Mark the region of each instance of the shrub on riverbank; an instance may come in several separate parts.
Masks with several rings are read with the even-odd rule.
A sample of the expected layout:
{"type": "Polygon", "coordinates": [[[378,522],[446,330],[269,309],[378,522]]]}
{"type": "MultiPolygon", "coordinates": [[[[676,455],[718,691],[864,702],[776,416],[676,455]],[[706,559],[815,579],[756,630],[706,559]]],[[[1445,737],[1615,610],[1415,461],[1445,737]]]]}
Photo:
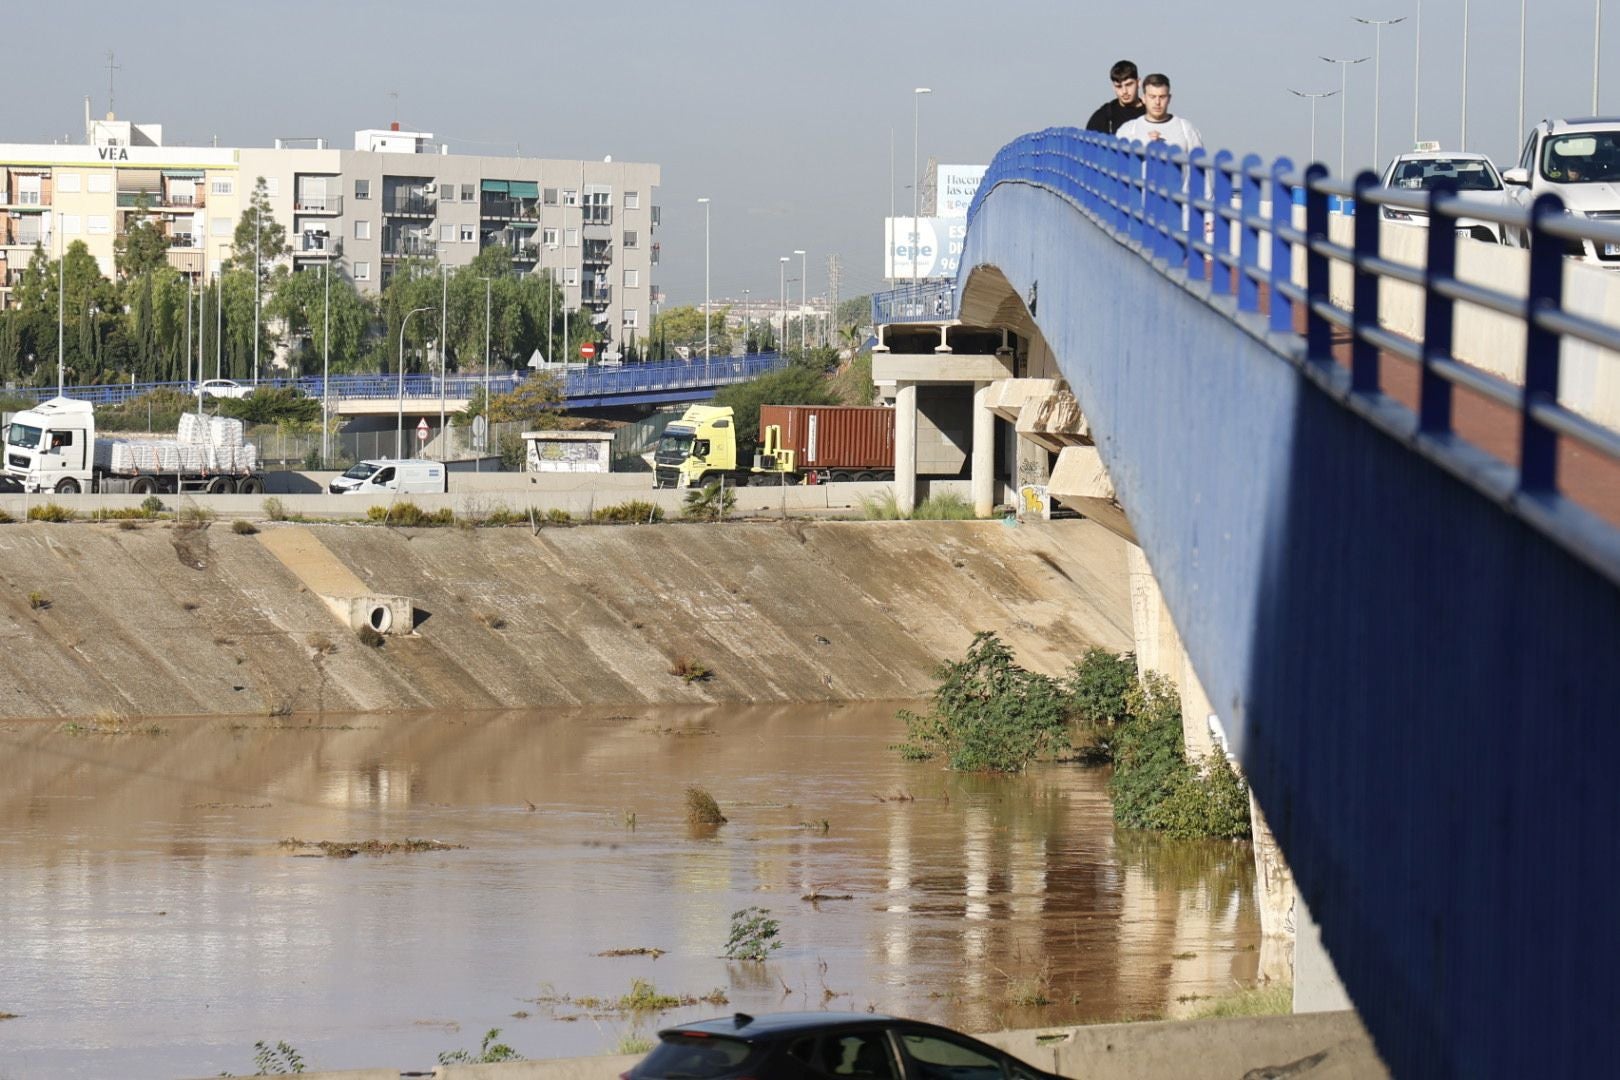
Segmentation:
{"type": "Polygon", "coordinates": [[[1179,695],[1166,677],[1150,671],[1126,695],[1127,718],[1118,728],[1113,743],[1114,774],[1110,782],[1115,821],[1123,827],[1156,830],[1178,837],[1247,838],[1250,834],[1248,789],[1219,748],[1208,760],[1188,761],[1185,752],[1179,695]]]}

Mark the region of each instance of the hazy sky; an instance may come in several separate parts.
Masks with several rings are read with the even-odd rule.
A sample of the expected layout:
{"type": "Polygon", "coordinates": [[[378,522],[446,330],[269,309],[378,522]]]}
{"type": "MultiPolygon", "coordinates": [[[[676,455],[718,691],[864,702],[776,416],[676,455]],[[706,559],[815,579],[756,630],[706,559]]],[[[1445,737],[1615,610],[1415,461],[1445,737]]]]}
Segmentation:
{"type": "MultiPolygon", "coordinates": [[[[82,140],[83,96],[106,109],[108,49],[117,52],[116,108],[121,118],[164,123],[167,141],[262,146],[278,135],[322,135],[347,147],[356,128],[387,125],[397,107],[402,126],[434,132],[457,152],[507,153],[659,162],[663,167],[662,263],[653,276],[673,304],[703,299],[703,215],[696,198],[711,196],[713,296],[777,297],[779,256],[807,248],[811,295],[825,291],[828,254],[842,257],[844,297],[883,287],[881,219],[889,212],[891,136],[895,155],[894,200],[903,215],[910,206],[914,85],[933,88],[921,102],[921,158],[984,164],[1013,136],[1050,125],[1079,124],[1110,94],[1106,69],[1121,56],[1172,75],[1175,111],[1196,122],[1210,147],[1308,157],[1310,106],[1287,89],[1336,90],[1339,70],[1317,57],[1372,55],[1374,32],[1350,18],[1409,18],[1383,32],[1382,146],[1386,158],[1412,138],[1415,0],[1353,0],[1339,5],[1250,0],[1121,3],[937,0],[933,2],[725,0],[492,3],[481,0],[282,0],[268,4],[222,0],[196,8],[67,0],[54,4],[6,4],[9,82],[0,89],[0,142],[82,140]]],[[[1535,0],[1528,35],[1525,120],[1591,111],[1593,0],[1535,0]]],[[[1469,147],[1507,158],[1516,154],[1519,1],[1472,0],[1468,101],[1469,147]]],[[[1464,0],[1429,0],[1422,4],[1422,137],[1458,144],[1464,0]]],[[[1350,68],[1347,135],[1351,167],[1372,161],[1374,64],[1350,68]]],[[[1620,6],[1605,12],[1604,104],[1620,113],[1620,6]]],[[[1319,104],[1317,156],[1337,166],[1340,101],[1319,104]]]]}

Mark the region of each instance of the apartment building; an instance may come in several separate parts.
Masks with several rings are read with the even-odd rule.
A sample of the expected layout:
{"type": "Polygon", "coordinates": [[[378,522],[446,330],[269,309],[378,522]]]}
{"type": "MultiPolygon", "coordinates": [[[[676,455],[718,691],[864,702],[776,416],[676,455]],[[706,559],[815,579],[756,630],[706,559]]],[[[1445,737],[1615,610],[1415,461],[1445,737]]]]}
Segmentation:
{"type": "Polygon", "coordinates": [[[455,155],[426,132],[401,131],[399,125],[356,132],[353,150],[332,148],[322,139],[280,139],[270,148],[163,147],[160,126],[87,120],[87,146],[0,146],[0,176],[8,186],[0,242],[0,307],[37,242],[54,254],[60,240],[84,239],[109,275],[113,270],[113,239],[124,229],[142,191],[173,245],[170,262],[193,276],[213,275],[228,256],[236,223],[262,176],[272,214],[286,228],[293,271],[328,265],[363,291],[378,292],[410,258],[426,258],[451,267],[467,265],[485,248],[500,247],[520,273],[546,273],[560,283],[570,309],[590,312],[603,340],[616,345],[644,335],[649,324],[659,249],[654,237],[660,214],[654,198],[662,174],[655,164],[455,155]]]}

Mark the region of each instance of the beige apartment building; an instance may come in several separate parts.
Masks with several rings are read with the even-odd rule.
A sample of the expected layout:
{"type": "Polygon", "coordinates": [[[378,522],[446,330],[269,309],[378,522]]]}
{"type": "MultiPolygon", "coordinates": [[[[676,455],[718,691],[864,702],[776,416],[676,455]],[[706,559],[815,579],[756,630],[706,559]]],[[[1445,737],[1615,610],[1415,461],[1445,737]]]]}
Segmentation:
{"type": "Polygon", "coordinates": [[[259,177],[264,179],[272,214],[286,228],[293,271],[328,265],[363,291],[378,292],[408,258],[425,258],[449,267],[464,266],[487,247],[502,248],[518,272],[548,274],[561,284],[570,310],[589,312],[604,341],[617,345],[645,335],[654,298],[660,169],[656,164],[454,155],[428,133],[389,128],[356,131],[353,150],[331,148],[323,139],[279,140],[270,148],[164,147],[161,126],[87,118],[85,146],[0,144],[0,307],[10,306],[11,291],[38,244],[53,256],[75,240],[83,240],[109,276],[114,273],[114,242],[143,196],[170,246],[170,264],[192,277],[213,276],[230,254],[235,227],[259,177]]]}

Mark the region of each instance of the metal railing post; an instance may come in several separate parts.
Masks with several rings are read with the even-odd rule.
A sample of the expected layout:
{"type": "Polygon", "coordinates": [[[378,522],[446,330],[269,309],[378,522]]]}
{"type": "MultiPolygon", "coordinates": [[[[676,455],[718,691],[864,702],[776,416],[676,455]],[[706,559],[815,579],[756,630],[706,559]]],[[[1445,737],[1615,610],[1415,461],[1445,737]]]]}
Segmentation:
{"type": "Polygon", "coordinates": [[[1259,230],[1250,221],[1259,214],[1261,187],[1259,179],[1252,174],[1263,164],[1258,154],[1249,154],[1242,159],[1240,176],[1241,208],[1239,253],[1240,257],[1240,271],[1237,283],[1238,312],[1257,312],[1259,289],[1254,274],[1259,268],[1259,230]]]}
{"type": "Polygon", "coordinates": [[[1208,169],[1206,151],[1202,147],[1192,150],[1188,157],[1188,183],[1186,188],[1188,201],[1188,223],[1185,268],[1189,277],[1203,282],[1207,276],[1207,269],[1204,258],[1196,249],[1195,242],[1203,240],[1206,233],[1206,212],[1194,204],[1203,197],[1208,189],[1208,169]]]}
{"type": "Polygon", "coordinates": [[[1564,253],[1563,240],[1543,233],[1544,222],[1563,218],[1564,204],[1556,195],[1543,194],[1533,202],[1530,213],[1530,266],[1524,313],[1526,331],[1524,384],[1521,399],[1521,456],[1519,490],[1524,493],[1551,494],[1557,491],[1558,435],[1535,418],[1532,408],[1540,402],[1556,403],[1558,396],[1560,335],[1537,326],[1536,317],[1542,310],[1557,310],[1561,305],[1564,253]]]}
{"type": "Polygon", "coordinates": [[[1232,197],[1232,182],[1230,167],[1233,156],[1230,151],[1220,150],[1214,159],[1215,181],[1213,202],[1214,226],[1213,247],[1215,254],[1213,277],[1214,290],[1218,294],[1227,294],[1234,291],[1231,268],[1223,260],[1231,251],[1231,223],[1227,216],[1232,197]]]}
{"type": "Polygon", "coordinates": [[[1331,323],[1317,312],[1317,307],[1330,302],[1330,264],[1327,256],[1312,249],[1313,244],[1327,241],[1329,234],[1330,208],[1329,197],[1319,186],[1328,175],[1328,169],[1318,161],[1308,166],[1305,176],[1306,220],[1306,292],[1307,296],[1306,325],[1307,360],[1325,365],[1331,364],[1331,323]]]}
{"type": "Polygon", "coordinates": [[[1377,347],[1362,335],[1365,328],[1379,326],[1380,278],[1361,263],[1379,254],[1380,214],[1377,207],[1365,201],[1364,194],[1378,186],[1378,178],[1372,171],[1363,171],[1355,177],[1354,252],[1357,261],[1353,269],[1351,367],[1351,387],[1353,391],[1372,392],[1379,390],[1379,357],[1377,347]]]}
{"type": "Polygon", "coordinates": [[[1450,207],[1455,197],[1455,182],[1444,181],[1427,194],[1430,226],[1428,232],[1426,262],[1424,273],[1424,321],[1419,396],[1419,432],[1431,434],[1449,433],[1452,426],[1452,383],[1434,372],[1433,361],[1452,358],[1454,324],[1454,302],[1434,286],[1438,282],[1452,279],[1455,273],[1456,243],[1450,207]]]}
{"type": "Polygon", "coordinates": [[[1268,298],[1269,328],[1273,333],[1284,333],[1293,331],[1293,305],[1279,286],[1291,283],[1292,273],[1292,246],[1282,235],[1292,225],[1293,203],[1293,188],[1286,179],[1293,171],[1293,163],[1285,156],[1274,161],[1271,172],[1270,191],[1272,200],[1270,285],[1268,298]]]}

